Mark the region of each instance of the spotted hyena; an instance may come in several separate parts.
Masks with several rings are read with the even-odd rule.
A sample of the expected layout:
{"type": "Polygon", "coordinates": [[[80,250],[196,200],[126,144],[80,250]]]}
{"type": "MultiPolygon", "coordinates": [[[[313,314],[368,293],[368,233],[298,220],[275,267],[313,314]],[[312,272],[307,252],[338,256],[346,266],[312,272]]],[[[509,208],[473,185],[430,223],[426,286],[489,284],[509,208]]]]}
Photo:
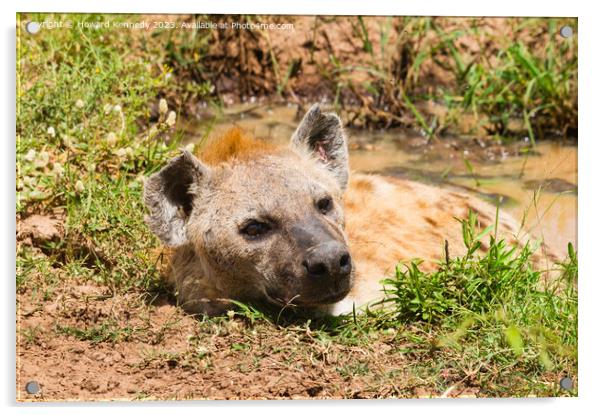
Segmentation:
{"type": "MultiPolygon", "coordinates": [[[[176,290],[179,303],[191,313],[219,314],[232,305],[228,300],[266,300],[272,303],[320,310],[335,314],[345,313],[382,296],[381,280],[392,272],[399,261],[417,258],[425,259],[424,267],[432,268],[443,255],[443,241],[448,240],[450,255],[461,255],[463,246],[462,236],[456,218],[465,218],[470,210],[477,212],[482,228],[495,221],[496,208],[475,197],[410,181],[365,174],[349,174],[347,139],[338,115],[324,112],[315,104],[304,117],[285,148],[276,147],[247,136],[236,128],[206,146],[198,158],[186,150],[145,182],[144,200],[149,212],[146,220],[151,230],[172,250],[168,274],[176,290]]],[[[519,225],[512,217],[499,212],[498,230],[510,239],[519,233],[519,225]]]]}

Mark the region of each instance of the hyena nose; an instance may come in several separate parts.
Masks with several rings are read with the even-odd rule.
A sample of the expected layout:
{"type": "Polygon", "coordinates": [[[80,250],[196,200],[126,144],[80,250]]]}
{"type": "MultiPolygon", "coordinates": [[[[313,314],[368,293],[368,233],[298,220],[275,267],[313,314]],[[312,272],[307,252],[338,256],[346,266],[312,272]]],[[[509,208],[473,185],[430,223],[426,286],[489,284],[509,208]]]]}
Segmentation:
{"type": "Polygon", "coordinates": [[[318,279],[330,276],[338,279],[350,276],[352,266],[350,254],[344,245],[334,241],[320,244],[309,250],[303,262],[304,267],[308,276],[318,279]]]}

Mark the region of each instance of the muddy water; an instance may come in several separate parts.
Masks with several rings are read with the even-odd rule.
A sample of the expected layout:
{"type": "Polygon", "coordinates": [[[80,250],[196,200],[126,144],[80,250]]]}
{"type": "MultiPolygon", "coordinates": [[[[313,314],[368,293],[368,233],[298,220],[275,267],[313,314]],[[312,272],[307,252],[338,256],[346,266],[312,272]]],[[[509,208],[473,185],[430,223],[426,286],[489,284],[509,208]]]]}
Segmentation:
{"type": "MultiPolygon", "coordinates": [[[[524,229],[564,253],[568,242],[577,243],[577,147],[550,141],[537,144],[535,151],[527,152],[527,144],[508,146],[489,146],[482,142],[469,139],[444,139],[425,145],[426,139],[409,134],[403,131],[389,131],[383,132],[350,130],[349,134],[350,144],[350,161],[352,170],[396,176],[426,182],[438,186],[454,188],[477,195],[494,203],[500,201],[502,208],[524,222],[524,229]]],[[[228,109],[218,123],[211,127],[211,135],[221,133],[234,124],[238,125],[257,137],[286,144],[298,123],[296,106],[247,105],[228,109]]],[[[189,141],[197,140],[207,133],[206,124],[189,123],[185,128],[191,133],[189,141]]]]}

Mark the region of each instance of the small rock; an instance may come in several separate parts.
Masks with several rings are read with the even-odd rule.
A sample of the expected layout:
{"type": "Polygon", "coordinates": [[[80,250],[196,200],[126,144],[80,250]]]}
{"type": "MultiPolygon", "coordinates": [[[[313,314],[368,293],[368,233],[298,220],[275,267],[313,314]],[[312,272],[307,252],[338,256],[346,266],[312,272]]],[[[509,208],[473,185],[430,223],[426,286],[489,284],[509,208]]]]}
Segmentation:
{"type": "Polygon", "coordinates": [[[71,346],[70,351],[73,353],[80,354],[84,353],[85,350],[84,347],[77,345],[72,347],[71,346]]]}
{"type": "Polygon", "coordinates": [[[560,193],[569,192],[577,194],[577,185],[573,184],[563,179],[557,178],[548,178],[550,179],[536,180],[529,180],[524,183],[524,187],[531,190],[541,189],[542,190],[549,193],[560,193]]]}
{"type": "Polygon", "coordinates": [[[53,217],[34,214],[28,217],[19,223],[18,224],[18,239],[23,240],[29,237],[36,243],[40,243],[60,239],[62,235],[62,221],[53,217]]]}
{"type": "Polygon", "coordinates": [[[85,379],[84,379],[80,385],[81,389],[87,390],[93,392],[99,389],[100,388],[100,384],[96,381],[94,379],[89,378],[85,379]]]}
{"type": "Polygon", "coordinates": [[[110,391],[116,388],[120,385],[120,382],[115,380],[109,380],[107,383],[107,391],[110,391]]]}
{"type": "Polygon", "coordinates": [[[94,352],[91,356],[91,358],[97,361],[104,361],[107,356],[104,353],[100,352],[94,352]]]}

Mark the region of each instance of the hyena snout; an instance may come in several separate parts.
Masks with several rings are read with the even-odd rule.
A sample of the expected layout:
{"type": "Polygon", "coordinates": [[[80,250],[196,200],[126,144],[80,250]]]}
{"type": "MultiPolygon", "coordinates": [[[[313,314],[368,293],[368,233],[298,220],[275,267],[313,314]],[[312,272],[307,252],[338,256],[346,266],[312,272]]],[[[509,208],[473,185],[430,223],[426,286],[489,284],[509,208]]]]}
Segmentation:
{"type": "MultiPolygon", "coordinates": [[[[347,247],[343,244],[337,241],[328,241],[315,246],[308,250],[302,263],[304,269],[308,277],[315,280],[330,280],[339,281],[349,279],[352,268],[351,258],[347,247]]],[[[326,281],[321,282],[328,283],[326,281]]]]}

